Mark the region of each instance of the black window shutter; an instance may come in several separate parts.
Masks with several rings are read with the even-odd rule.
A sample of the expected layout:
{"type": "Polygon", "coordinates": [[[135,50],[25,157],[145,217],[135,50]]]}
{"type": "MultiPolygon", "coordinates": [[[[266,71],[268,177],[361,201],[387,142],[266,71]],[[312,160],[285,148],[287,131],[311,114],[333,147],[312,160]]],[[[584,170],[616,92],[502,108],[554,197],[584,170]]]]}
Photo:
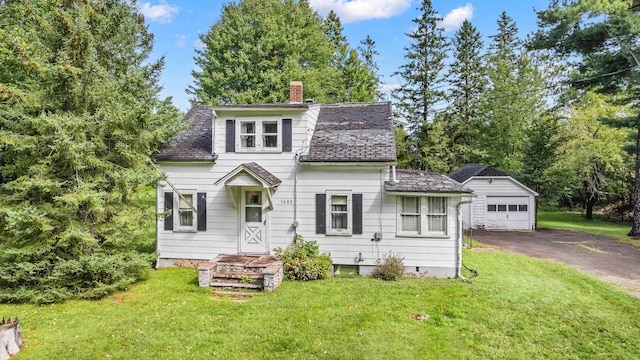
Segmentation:
{"type": "Polygon", "coordinates": [[[352,203],[353,207],[352,222],[353,222],[352,229],[353,234],[363,234],[362,211],[362,194],[352,194],[352,203]]]}
{"type": "Polygon", "coordinates": [[[226,120],[226,138],[225,140],[226,152],[235,152],[235,121],[233,120],[226,120]]]}
{"type": "Polygon", "coordinates": [[[292,119],[283,119],[282,122],[282,151],[285,152],[291,152],[292,150],[292,119]]]}
{"type": "Polygon", "coordinates": [[[206,212],[206,193],[202,193],[198,192],[197,195],[197,231],[206,231],[206,223],[207,219],[206,212]]]}
{"type": "Polygon", "coordinates": [[[316,234],[326,234],[326,194],[316,194],[316,234]]]}
{"type": "Polygon", "coordinates": [[[165,217],[164,222],[164,230],[173,230],[173,192],[165,192],[164,195],[164,212],[169,212],[167,216],[165,217]]]}

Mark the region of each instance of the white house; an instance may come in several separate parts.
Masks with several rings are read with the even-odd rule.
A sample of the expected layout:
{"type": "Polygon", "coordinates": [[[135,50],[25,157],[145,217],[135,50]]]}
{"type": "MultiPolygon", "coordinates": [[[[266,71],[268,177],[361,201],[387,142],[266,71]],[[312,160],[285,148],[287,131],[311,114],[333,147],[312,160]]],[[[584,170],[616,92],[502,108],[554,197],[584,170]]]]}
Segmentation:
{"type": "Polygon", "coordinates": [[[466,228],[497,230],[535,230],[535,210],[537,193],[501,171],[488,165],[478,164],[467,164],[449,173],[449,177],[461,183],[467,188],[472,189],[476,197],[472,204],[465,204],[462,208],[462,217],[466,228]]]}
{"type": "Polygon", "coordinates": [[[404,257],[405,272],[438,277],[453,277],[459,274],[461,263],[461,225],[459,211],[461,204],[471,198],[471,190],[444,175],[417,171],[395,169],[396,155],[390,103],[319,104],[302,102],[302,83],[291,82],[292,101],[286,104],[193,106],[184,119],[191,121],[189,127],[174,140],[169,149],[154,157],[168,180],[157,187],[157,211],[168,216],[159,219],[157,227],[158,267],[170,266],[182,260],[207,261],[221,254],[271,254],[274,248],[289,246],[297,233],[308,240],[317,240],[321,251],[330,253],[334,265],[356,265],[362,275],[370,273],[383,255],[391,253],[404,257]]]}

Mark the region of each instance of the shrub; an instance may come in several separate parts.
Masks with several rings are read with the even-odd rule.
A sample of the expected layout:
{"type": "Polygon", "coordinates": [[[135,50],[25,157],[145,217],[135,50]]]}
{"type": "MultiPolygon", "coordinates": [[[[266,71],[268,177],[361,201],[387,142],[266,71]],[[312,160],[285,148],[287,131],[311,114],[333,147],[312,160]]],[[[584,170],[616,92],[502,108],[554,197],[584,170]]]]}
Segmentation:
{"type": "Polygon", "coordinates": [[[330,254],[326,253],[320,254],[318,245],[316,241],[306,241],[302,236],[296,235],[292,244],[285,249],[279,247],[274,250],[275,254],[284,262],[284,275],[287,279],[305,281],[327,278],[330,273],[332,264],[330,254]]]}
{"type": "Polygon", "coordinates": [[[377,261],[376,270],[375,276],[381,279],[388,281],[393,281],[397,280],[403,276],[404,270],[404,266],[403,262],[404,258],[396,254],[391,254],[383,255],[383,258],[377,261]]]}

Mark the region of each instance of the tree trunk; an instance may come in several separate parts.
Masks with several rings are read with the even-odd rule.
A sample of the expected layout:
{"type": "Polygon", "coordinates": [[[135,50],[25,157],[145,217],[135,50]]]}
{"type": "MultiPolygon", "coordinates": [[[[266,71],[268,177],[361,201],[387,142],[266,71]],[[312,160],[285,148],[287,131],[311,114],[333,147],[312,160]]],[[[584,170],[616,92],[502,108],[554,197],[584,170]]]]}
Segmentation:
{"type": "Polygon", "coordinates": [[[632,227],[629,236],[635,238],[640,238],[640,113],[637,118],[637,122],[636,127],[638,131],[636,146],[635,174],[634,188],[633,193],[632,199],[633,203],[633,214],[632,227]]]}
{"type": "Polygon", "coordinates": [[[0,323],[0,360],[6,360],[18,353],[23,342],[22,335],[22,330],[20,324],[19,318],[16,317],[13,321],[10,317],[6,322],[4,317],[0,323]]]}
{"type": "Polygon", "coordinates": [[[587,220],[592,220],[593,218],[593,208],[597,200],[596,200],[595,196],[591,196],[585,203],[586,208],[586,212],[585,217],[587,220]]]}

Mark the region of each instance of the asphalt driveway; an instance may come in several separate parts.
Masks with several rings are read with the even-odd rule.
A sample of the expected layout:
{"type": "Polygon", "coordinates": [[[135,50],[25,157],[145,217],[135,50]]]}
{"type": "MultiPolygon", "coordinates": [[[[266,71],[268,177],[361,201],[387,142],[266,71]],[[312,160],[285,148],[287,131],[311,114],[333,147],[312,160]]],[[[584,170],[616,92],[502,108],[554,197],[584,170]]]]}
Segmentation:
{"type": "Polygon", "coordinates": [[[630,245],[618,243],[613,239],[607,237],[564,230],[543,229],[533,232],[492,231],[474,230],[471,234],[472,239],[480,242],[486,246],[500,248],[505,251],[540,258],[553,260],[561,262],[604,280],[617,284],[632,295],[640,297],[640,249],[630,245]]]}

